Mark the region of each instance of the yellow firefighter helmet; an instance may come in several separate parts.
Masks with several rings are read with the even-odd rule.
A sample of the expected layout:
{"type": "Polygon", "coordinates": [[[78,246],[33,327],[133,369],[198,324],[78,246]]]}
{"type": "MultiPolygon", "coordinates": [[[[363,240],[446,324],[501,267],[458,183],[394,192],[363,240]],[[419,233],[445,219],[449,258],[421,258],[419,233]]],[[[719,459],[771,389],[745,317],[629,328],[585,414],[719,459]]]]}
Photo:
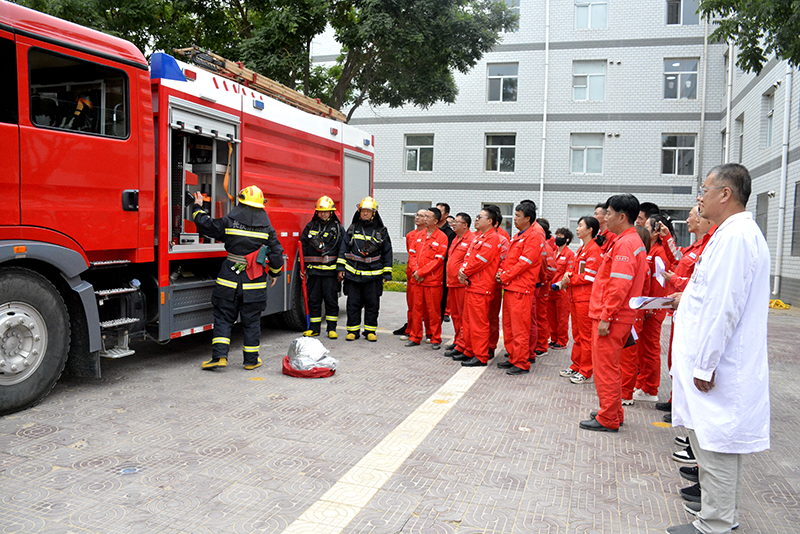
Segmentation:
{"type": "Polygon", "coordinates": [[[332,198],[325,196],[321,196],[317,201],[315,207],[315,211],[331,211],[329,212],[335,211],[335,204],[332,198]]]}
{"type": "Polygon", "coordinates": [[[370,209],[377,212],[377,203],[373,197],[367,196],[357,205],[358,210],[365,209],[370,209]]]}
{"type": "Polygon", "coordinates": [[[266,201],[265,200],[262,190],[256,186],[249,186],[242,189],[238,194],[239,203],[257,208],[263,208],[266,201]]]}

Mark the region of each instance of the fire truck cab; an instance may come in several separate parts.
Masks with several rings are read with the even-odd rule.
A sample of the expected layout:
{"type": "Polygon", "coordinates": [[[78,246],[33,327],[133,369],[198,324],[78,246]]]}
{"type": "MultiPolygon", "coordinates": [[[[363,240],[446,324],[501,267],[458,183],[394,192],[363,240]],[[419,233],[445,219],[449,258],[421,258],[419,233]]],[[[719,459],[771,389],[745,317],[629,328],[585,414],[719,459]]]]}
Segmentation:
{"type": "Polygon", "coordinates": [[[100,357],[117,358],[132,354],[129,339],[144,336],[161,342],[213,328],[210,295],[224,254],[224,244],[199,234],[187,210],[192,192],[202,192],[206,209],[214,218],[228,213],[241,186],[258,185],[267,197],[266,210],[285,250],[285,276],[269,291],[267,314],[282,318],[290,326],[301,329],[305,323],[297,261],[299,235],[314,211],[314,201],[324,193],[336,201],[340,219],[349,218],[359,199],[372,193],[373,138],[368,134],[333,118],[333,114],[314,114],[250,88],[221,72],[211,72],[159,52],[152,55],[149,65],[140,51],[128,42],[0,0],[0,59],[7,73],[0,85],[0,154],[4,168],[0,182],[5,197],[0,215],[0,415],[27,407],[44,398],[65,368],[75,376],[100,376],[100,357]]]}

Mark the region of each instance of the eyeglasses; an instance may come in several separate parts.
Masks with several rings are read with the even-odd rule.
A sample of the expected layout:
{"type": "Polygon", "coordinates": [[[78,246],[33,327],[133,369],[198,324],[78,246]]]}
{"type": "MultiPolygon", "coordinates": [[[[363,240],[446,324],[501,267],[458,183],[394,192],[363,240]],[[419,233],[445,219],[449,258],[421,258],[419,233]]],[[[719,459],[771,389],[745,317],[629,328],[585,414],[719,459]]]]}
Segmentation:
{"type": "Polygon", "coordinates": [[[479,215],[478,214],[475,218],[476,221],[484,218],[483,216],[479,215]]]}
{"type": "Polygon", "coordinates": [[[701,187],[699,190],[698,196],[704,197],[710,190],[715,189],[722,189],[728,186],[712,186],[710,187],[701,187]]]}

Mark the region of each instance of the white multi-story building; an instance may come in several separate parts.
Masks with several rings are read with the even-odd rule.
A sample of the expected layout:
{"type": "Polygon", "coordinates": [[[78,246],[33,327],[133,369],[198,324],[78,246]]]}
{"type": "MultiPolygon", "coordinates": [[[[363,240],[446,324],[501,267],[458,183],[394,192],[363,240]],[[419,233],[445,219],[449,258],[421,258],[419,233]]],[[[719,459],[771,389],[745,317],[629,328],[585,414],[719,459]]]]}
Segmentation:
{"type": "MultiPolygon", "coordinates": [[[[511,232],[513,207],[524,199],[533,199],[553,230],[564,225],[574,230],[578,217],[592,213],[595,205],[615,193],[632,193],[641,201],[652,201],[673,217],[680,242],[690,242],[683,222],[695,202],[699,185],[712,167],[727,160],[747,165],[754,180],[749,205],[767,236],[775,267],[780,263],[780,297],[796,305],[800,299],[800,221],[796,221],[798,149],[788,153],[787,209],[779,214],[786,76],[785,62],[771,60],[757,78],[732,67],[729,90],[729,46],[707,39],[713,29],[697,17],[697,0],[529,0],[519,3],[519,30],[504,34],[502,42],[466,75],[456,74],[460,94],[454,104],[436,104],[428,109],[361,106],[349,122],[371,131],[375,138],[374,190],[384,222],[389,227],[399,258],[404,251],[403,235],[413,227],[413,215],[419,207],[447,201],[453,214],[464,211],[474,216],[486,202],[499,205],[507,216],[506,227],[511,232]],[[782,257],[778,258],[778,232],[783,236],[782,257]]],[[[788,131],[795,144],[799,141],[798,123],[788,131]]]]}

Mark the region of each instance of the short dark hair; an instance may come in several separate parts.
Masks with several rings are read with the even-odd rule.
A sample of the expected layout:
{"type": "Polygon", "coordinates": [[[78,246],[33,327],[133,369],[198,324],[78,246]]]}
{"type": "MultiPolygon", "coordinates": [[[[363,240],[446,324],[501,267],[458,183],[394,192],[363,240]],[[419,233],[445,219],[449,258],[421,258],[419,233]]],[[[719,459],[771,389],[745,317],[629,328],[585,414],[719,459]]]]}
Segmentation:
{"type": "Polygon", "coordinates": [[[530,218],[531,223],[536,222],[536,208],[535,204],[528,202],[524,201],[515,207],[515,212],[518,211],[522,213],[526,217],[530,218]]]}
{"type": "Polygon", "coordinates": [[[609,197],[607,203],[610,208],[614,209],[614,211],[624,213],[626,216],[629,224],[634,224],[638,216],[640,209],[640,205],[638,199],[634,196],[630,194],[620,194],[609,197]]]}
{"type": "Polygon", "coordinates": [[[435,205],[438,207],[441,206],[445,209],[441,210],[441,212],[449,214],[451,208],[450,208],[449,204],[443,202],[439,202],[435,205]]]}
{"type": "Polygon", "coordinates": [[[598,203],[595,207],[595,209],[600,208],[602,208],[604,211],[607,210],[608,206],[608,202],[607,201],[604,203],[598,203]]]}
{"type": "MultiPolygon", "coordinates": [[[[667,227],[671,235],[674,237],[674,228],[670,217],[665,214],[659,214],[651,216],[646,220],[652,221],[650,223],[652,228],[655,230],[658,223],[660,223],[667,227]]],[[[658,241],[661,242],[661,239],[659,235],[658,241]]]]}
{"type": "MultiPolygon", "coordinates": [[[[639,211],[644,212],[645,218],[649,218],[655,215],[660,214],[660,210],[658,206],[651,202],[642,202],[639,206],[639,211]]],[[[638,218],[638,212],[637,215],[638,218]]]]}
{"type": "Polygon", "coordinates": [[[492,225],[497,226],[502,220],[502,215],[499,207],[495,205],[488,204],[482,207],[482,211],[485,211],[491,216],[489,217],[492,221],[492,225]]]}
{"type": "Polygon", "coordinates": [[[456,214],[456,217],[461,217],[468,227],[471,226],[472,220],[470,215],[464,212],[460,212],[456,214]]]}
{"type": "Polygon", "coordinates": [[[430,207],[427,211],[429,211],[433,213],[437,222],[441,220],[442,213],[441,212],[438,208],[434,207],[430,207]]]}
{"type": "Polygon", "coordinates": [[[569,229],[565,227],[562,227],[557,229],[555,233],[558,234],[562,234],[567,240],[567,244],[571,243],[573,239],[573,234],[569,229]]]}
{"type": "Polygon", "coordinates": [[[536,220],[543,229],[544,230],[546,239],[548,240],[550,239],[552,235],[550,231],[550,225],[548,220],[544,218],[540,218],[536,220]]]}
{"type": "Polygon", "coordinates": [[[649,234],[645,227],[637,226],[636,229],[637,232],[644,245],[646,252],[649,253],[651,245],[651,239],[649,234]]]}
{"type": "MultiPolygon", "coordinates": [[[[595,238],[599,232],[599,222],[595,217],[591,216],[582,216],[578,221],[579,225],[582,220],[588,228],[591,229],[592,238],[595,238]]],[[[596,207],[602,207],[600,204],[596,207]]]]}
{"type": "Polygon", "coordinates": [[[745,207],[749,199],[752,181],[748,169],[742,165],[734,163],[729,163],[713,167],[708,174],[716,182],[723,182],[731,189],[734,200],[742,206],[745,207]]]}

